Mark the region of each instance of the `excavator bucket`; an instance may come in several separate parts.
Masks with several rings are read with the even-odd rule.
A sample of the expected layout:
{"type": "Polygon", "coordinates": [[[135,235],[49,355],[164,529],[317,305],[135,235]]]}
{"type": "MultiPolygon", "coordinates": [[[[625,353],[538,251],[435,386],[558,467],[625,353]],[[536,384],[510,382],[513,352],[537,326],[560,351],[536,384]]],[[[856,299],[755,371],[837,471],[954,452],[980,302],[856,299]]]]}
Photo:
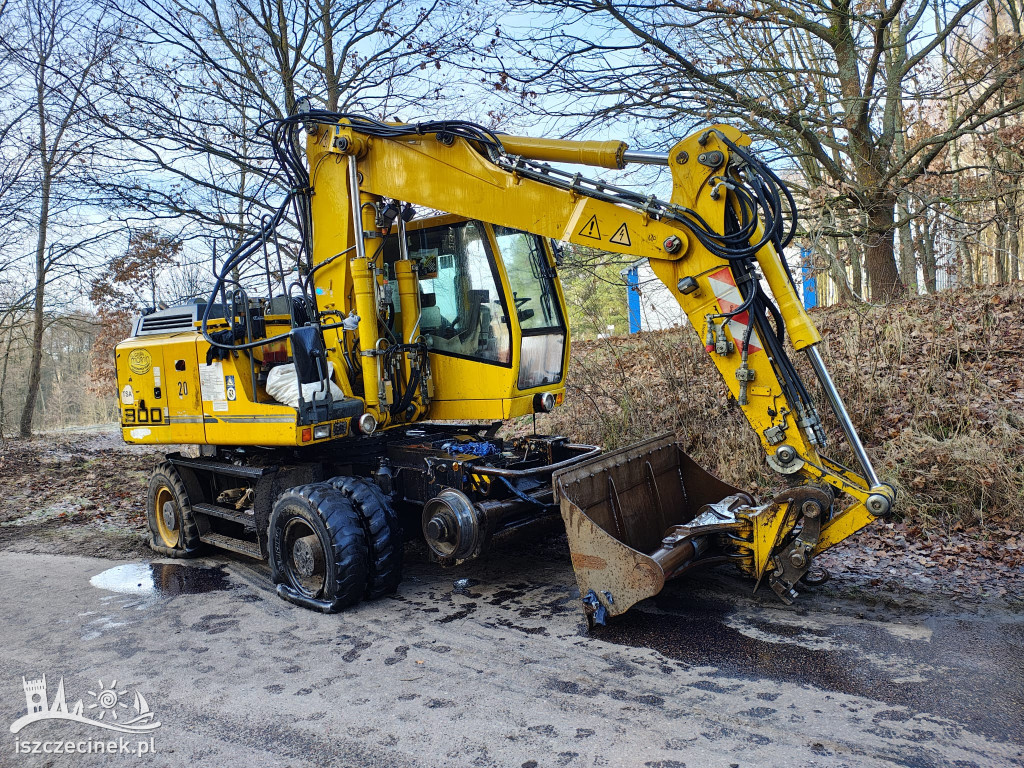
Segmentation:
{"type": "Polygon", "coordinates": [[[660,593],[666,581],[696,565],[737,559],[724,553],[718,541],[747,537],[750,523],[734,514],[737,509],[751,506],[753,499],[708,473],[687,456],[669,434],[608,453],[554,474],[553,483],[567,533],[572,562],[589,623],[603,623],[606,617],[622,614],[639,601],[660,593]]]}

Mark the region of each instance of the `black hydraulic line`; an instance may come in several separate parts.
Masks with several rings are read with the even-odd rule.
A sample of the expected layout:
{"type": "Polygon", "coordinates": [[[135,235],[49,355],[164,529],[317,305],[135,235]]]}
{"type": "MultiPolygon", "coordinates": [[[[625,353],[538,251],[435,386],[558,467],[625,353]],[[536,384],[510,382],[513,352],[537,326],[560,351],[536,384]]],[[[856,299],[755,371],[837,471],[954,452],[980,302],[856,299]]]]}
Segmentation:
{"type": "Polygon", "coordinates": [[[785,330],[785,322],[778,307],[769,298],[759,286],[759,291],[764,309],[770,314],[775,325],[775,329],[772,333],[779,343],[782,344],[784,340],[785,330]]]}
{"type": "MultiPolygon", "coordinates": [[[[271,271],[267,238],[262,238],[262,247],[266,272],[267,290],[267,295],[268,301],[272,296],[271,271]]],[[[265,229],[270,219],[269,215],[265,215],[261,219],[261,230],[265,229]]]]}
{"type": "MultiPolygon", "coordinates": [[[[295,199],[297,223],[303,231],[303,241],[307,254],[310,250],[307,223],[309,176],[293,149],[300,125],[311,122],[335,124],[345,119],[357,133],[385,138],[433,134],[444,142],[458,136],[493,152],[496,156],[490,159],[503,168],[553,186],[570,188],[597,199],[618,204],[626,203],[678,223],[691,232],[699,242],[722,259],[730,260],[753,255],[769,242],[788,242],[795,230],[795,222],[791,220],[789,234],[781,237],[782,208],[777,189],[782,189],[788,200],[792,197],[779,179],[750,155],[722,137],[746,163],[758,180],[752,184],[753,190],[740,192],[752,210],[760,209],[765,230],[757,243],[750,243],[758,222],[758,216],[745,216],[737,232],[726,235],[715,232],[695,211],[612,185],[584,179],[552,167],[519,158],[506,158],[499,138],[486,128],[464,121],[432,121],[416,124],[390,125],[359,115],[312,110],[298,115],[266,123],[260,128],[266,133],[268,125],[275,153],[294,190],[304,192],[295,199]],[[588,184],[591,188],[579,187],[580,183],[588,184]]],[[[743,188],[738,182],[734,190],[743,188]]],[[[795,217],[795,206],[790,207],[795,217]]]]}
{"type": "Polygon", "coordinates": [[[305,278],[304,283],[304,293],[309,291],[315,272],[328,265],[355,249],[355,245],[350,247],[339,253],[322,261],[311,268],[305,278]]]}
{"type": "Polygon", "coordinates": [[[757,323],[759,337],[765,344],[766,349],[772,361],[786,400],[798,406],[796,383],[793,379],[795,372],[784,348],[769,325],[764,311],[766,306],[757,300],[757,312],[753,313],[751,319],[757,323]]]}
{"type": "Polygon", "coordinates": [[[416,392],[419,388],[422,376],[418,367],[412,370],[409,382],[405,388],[401,396],[396,393],[395,402],[391,407],[392,416],[396,416],[405,412],[411,405],[416,392]]]}
{"type": "MultiPolygon", "coordinates": [[[[286,339],[289,334],[283,334],[256,342],[249,342],[241,345],[221,343],[211,338],[208,329],[210,314],[218,293],[224,293],[226,282],[232,270],[243,261],[259,251],[264,238],[270,235],[268,228],[275,228],[280,221],[291,198],[290,194],[269,222],[266,227],[261,226],[260,231],[245,241],[224,261],[203,313],[200,330],[205,340],[213,346],[224,349],[248,349],[286,339]]],[[[225,310],[227,308],[225,296],[225,310]]],[[[229,325],[233,324],[229,319],[229,325]]]]}
{"type": "MultiPolygon", "coordinates": [[[[442,140],[459,136],[500,154],[494,160],[501,167],[554,186],[570,188],[597,199],[619,204],[626,203],[679,223],[714,254],[727,261],[754,255],[767,243],[788,244],[795,231],[796,210],[790,192],[777,176],[748,153],[720,134],[723,140],[745,164],[749,178],[749,188],[745,190],[738,176],[733,177],[732,191],[743,201],[743,220],[735,232],[724,234],[715,232],[695,211],[605,183],[587,180],[552,167],[519,158],[504,159],[500,139],[487,129],[464,121],[434,121],[416,124],[390,125],[359,115],[312,110],[305,113],[269,123],[275,126],[272,133],[275,152],[295,190],[304,192],[295,201],[300,228],[306,230],[304,212],[297,210],[307,205],[309,177],[294,150],[294,137],[300,125],[308,122],[336,124],[344,119],[359,133],[387,138],[434,133],[442,140]],[[782,228],[784,219],[780,190],[790,204],[790,230],[783,235],[782,228]],[[765,226],[761,237],[754,243],[750,242],[759,220],[765,226]]],[[[308,233],[304,233],[304,244],[308,243],[308,233]]]]}
{"type": "MultiPolygon", "coordinates": [[[[764,313],[759,311],[756,316],[760,338],[765,341],[767,349],[774,363],[788,401],[794,404],[800,417],[812,417],[817,414],[812,400],[803,381],[785,350],[782,339],[777,336],[781,334],[782,326],[778,326],[778,333],[772,333],[764,313]]],[[[778,308],[765,296],[758,303],[773,313],[778,313],[778,308]]],[[[824,439],[811,425],[810,429],[815,432],[816,437],[824,439]]],[[[775,322],[780,322],[781,318],[775,322]]]]}
{"type": "MultiPolygon", "coordinates": [[[[730,268],[738,289],[743,300],[740,305],[731,311],[719,313],[709,316],[713,319],[723,318],[730,319],[750,309],[756,296],[756,291],[751,291],[745,297],[742,285],[756,278],[750,265],[750,259],[730,261],[730,268]]],[[[724,219],[724,228],[727,232],[731,229],[741,226],[735,217],[735,212],[731,206],[727,206],[724,219]]],[[[749,341],[749,335],[744,342],[749,341]]]]}
{"type": "MultiPolygon", "coordinates": [[[[712,129],[731,151],[744,160],[749,166],[753,168],[762,179],[770,180],[777,189],[782,191],[786,198],[790,212],[790,227],[786,237],[780,239],[782,247],[787,246],[792,240],[795,235],[798,221],[798,211],[791,193],[786,184],[769,168],[761,163],[748,152],[738,146],[719,131],[712,129]]],[[[779,214],[781,217],[781,199],[779,205],[779,214]]]]}
{"type": "Polygon", "coordinates": [[[497,476],[499,481],[501,481],[510,492],[517,498],[523,501],[542,508],[546,508],[551,505],[541,502],[516,488],[506,477],[497,476]]]}

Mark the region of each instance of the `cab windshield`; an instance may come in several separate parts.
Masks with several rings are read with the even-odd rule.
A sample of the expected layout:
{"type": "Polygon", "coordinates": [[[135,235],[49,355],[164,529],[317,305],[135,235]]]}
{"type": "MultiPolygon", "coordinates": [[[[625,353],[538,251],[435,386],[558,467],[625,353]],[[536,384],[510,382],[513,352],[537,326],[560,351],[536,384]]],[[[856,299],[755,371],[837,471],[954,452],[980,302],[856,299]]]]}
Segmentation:
{"type": "Polygon", "coordinates": [[[558,297],[553,280],[553,275],[544,253],[540,238],[524,232],[495,225],[493,233],[505,265],[520,325],[523,330],[561,329],[563,325],[558,297]]]}
{"type": "MultiPolygon", "coordinates": [[[[549,265],[541,237],[501,226],[493,226],[494,239],[506,271],[511,295],[504,295],[498,265],[486,232],[486,225],[471,219],[407,232],[409,257],[419,264],[421,311],[419,331],[434,352],[507,366],[512,365],[511,320],[514,312],[522,332],[517,388],[525,390],[562,381],[566,329],[553,268],[549,265]]],[[[397,242],[386,244],[385,260],[392,263],[398,256],[397,242]]],[[[397,297],[392,296],[393,305],[397,305],[397,297]]]]}

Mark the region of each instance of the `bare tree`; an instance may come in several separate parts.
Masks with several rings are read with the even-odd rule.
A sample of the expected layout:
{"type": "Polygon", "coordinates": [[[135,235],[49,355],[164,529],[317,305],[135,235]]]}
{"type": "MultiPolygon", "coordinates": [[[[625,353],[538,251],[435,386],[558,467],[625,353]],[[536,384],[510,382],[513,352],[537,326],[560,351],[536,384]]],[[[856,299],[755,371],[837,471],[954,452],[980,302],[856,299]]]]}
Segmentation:
{"type": "Polygon", "coordinates": [[[582,131],[617,121],[638,134],[676,134],[698,123],[721,120],[743,123],[752,135],[797,158],[799,167],[815,164],[837,203],[849,209],[851,224],[846,236],[857,233],[864,244],[863,260],[873,298],[897,297],[904,289],[894,256],[900,190],[924,175],[954,141],[1024,107],[1024,97],[1013,94],[999,102],[995,97],[1024,70],[1024,51],[1019,42],[996,59],[977,59],[947,82],[937,81],[930,69],[943,42],[954,38],[960,49],[971,48],[986,0],[952,3],[947,17],[937,25],[929,0],[793,2],[789,0],[683,0],[623,2],[592,0],[547,0],[527,3],[510,0],[513,8],[539,15],[521,40],[506,34],[504,51],[493,54],[491,72],[500,91],[550,115],[574,118],[582,131]],[[895,140],[900,130],[900,97],[917,82],[928,100],[955,98],[958,109],[941,131],[895,140]]]}
{"type": "Polygon", "coordinates": [[[110,0],[131,43],[110,81],[110,101],[117,106],[101,111],[112,140],[107,150],[122,164],[122,173],[106,187],[112,201],[137,213],[148,227],[157,216],[191,223],[191,234],[221,240],[220,250],[230,249],[262,215],[276,208],[277,172],[256,132],[261,122],[294,112],[303,101],[331,109],[406,118],[430,104],[441,105],[458,72],[451,59],[467,49],[488,13],[460,0],[433,0],[423,5],[387,0],[110,0]]]}
{"type": "Polygon", "coordinates": [[[15,105],[26,116],[19,127],[19,142],[28,149],[25,171],[16,182],[17,191],[35,207],[29,220],[34,240],[28,259],[31,264],[31,354],[28,365],[28,382],[18,430],[22,436],[30,436],[41,380],[44,334],[47,324],[47,286],[77,270],[77,260],[88,245],[105,236],[99,227],[86,231],[68,226],[83,198],[79,186],[87,172],[95,137],[88,124],[89,92],[96,72],[109,53],[110,38],[91,4],[69,0],[10,0],[9,10],[15,22],[2,44],[15,105]]]}

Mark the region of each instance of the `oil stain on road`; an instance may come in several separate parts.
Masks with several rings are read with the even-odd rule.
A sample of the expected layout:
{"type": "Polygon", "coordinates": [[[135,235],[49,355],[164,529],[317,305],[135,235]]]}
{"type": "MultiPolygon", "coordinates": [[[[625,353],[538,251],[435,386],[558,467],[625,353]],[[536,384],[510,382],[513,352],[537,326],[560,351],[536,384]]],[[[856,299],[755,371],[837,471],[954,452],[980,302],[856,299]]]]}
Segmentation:
{"type": "MultiPolygon", "coordinates": [[[[593,637],[619,645],[648,648],[685,665],[716,668],[711,680],[699,685],[715,685],[713,678],[763,679],[809,685],[822,690],[864,697],[890,705],[942,716],[991,737],[1020,741],[1024,736],[1019,714],[1024,708],[1024,617],[1007,613],[994,616],[964,615],[899,615],[888,607],[862,620],[826,621],[836,614],[822,614],[823,622],[811,614],[805,625],[787,616],[784,622],[774,621],[770,611],[757,611],[698,591],[689,593],[668,590],[653,600],[647,611],[642,606],[593,631],[593,637]]],[[[911,717],[907,711],[891,710],[887,717],[900,722],[911,717]]]]}
{"type": "Polygon", "coordinates": [[[184,565],[173,563],[132,563],[112,567],[90,578],[90,584],[100,589],[122,594],[145,596],[170,596],[224,591],[234,588],[223,568],[184,565]]]}

